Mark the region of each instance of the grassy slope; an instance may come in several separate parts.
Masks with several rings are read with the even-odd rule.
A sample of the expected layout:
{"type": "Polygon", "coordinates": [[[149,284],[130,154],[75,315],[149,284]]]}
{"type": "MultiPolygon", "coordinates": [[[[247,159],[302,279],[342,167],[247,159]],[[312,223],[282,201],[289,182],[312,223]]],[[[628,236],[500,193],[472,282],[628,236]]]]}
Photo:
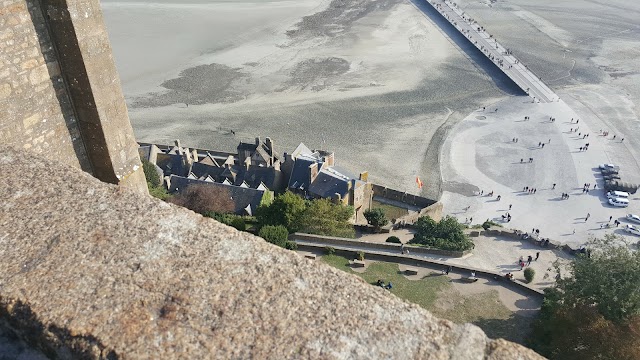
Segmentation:
{"type": "Polygon", "coordinates": [[[337,255],[327,255],[320,257],[324,262],[336,268],[361,277],[370,284],[374,284],[379,279],[392,283],[393,287],[390,291],[398,297],[419,305],[439,317],[459,323],[469,322],[479,326],[490,338],[502,338],[512,341],[521,343],[529,330],[529,319],[516,315],[500,302],[497,291],[493,290],[483,293],[464,296],[454,289],[450,282],[450,278],[443,276],[427,276],[419,280],[409,280],[400,272],[397,264],[393,263],[376,262],[370,265],[364,273],[357,273],[350,269],[348,259],[337,255]]]}

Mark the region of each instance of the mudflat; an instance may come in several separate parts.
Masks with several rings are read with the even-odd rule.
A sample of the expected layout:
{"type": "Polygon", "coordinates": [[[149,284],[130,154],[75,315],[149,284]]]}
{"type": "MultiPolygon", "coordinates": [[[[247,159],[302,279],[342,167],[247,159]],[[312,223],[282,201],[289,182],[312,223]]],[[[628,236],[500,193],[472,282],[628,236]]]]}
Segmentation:
{"type": "Polygon", "coordinates": [[[426,195],[438,196],[440,192],[438,153],[447,129],[480,105],[510,92],[496,86],[491,76],[481,69],[419,8],[423,5],[401,0],[349,1],[305,0],[301,1],[200,1],[191,3],[103,1],[103,7],[136,136],[142,141],[166,143],[178,137],[184,144],[203,148],[232,149],[241,140],[251,140],[257,136],[272,136],[281,152],[292,151],[300,141],[314,148],[335,150],[338,163],[355,171],[369,170],[374,182],[416,193],[415,176],[423,178],[426,195]]]}

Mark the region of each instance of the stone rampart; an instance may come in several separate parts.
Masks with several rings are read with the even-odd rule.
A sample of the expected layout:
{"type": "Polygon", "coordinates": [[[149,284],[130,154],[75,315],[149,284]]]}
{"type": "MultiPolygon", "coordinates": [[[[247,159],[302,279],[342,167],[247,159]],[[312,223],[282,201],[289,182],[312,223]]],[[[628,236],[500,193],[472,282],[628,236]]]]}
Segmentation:
{"type": "MultiPolygon", "coordinates": [[[[344,238],[326,236],[302,233],[294,233],[289,236],[289,239],[294,241],[298,240],[305,241],[322,243],[326,246],[332,246],[355,247],[366,249],[387,251],[401,253],[401,245],[392,243],[376,243],[344,238]]],[[[450,257],[462,257],[472,252],[470,251],[452,251],[416,246],[406,245],[404,248],[410,251],[411,254],[421,254],[436,255],[450,257]]]]}
{"type": "Polygon", "coordinates": [[[430,199],[392,189],[379,185],[373,184],[373,193],[374,197],[380,197],[395,201],[404,203],[421,208],[425,208],[436,203],[437,201],[430,199]]]}

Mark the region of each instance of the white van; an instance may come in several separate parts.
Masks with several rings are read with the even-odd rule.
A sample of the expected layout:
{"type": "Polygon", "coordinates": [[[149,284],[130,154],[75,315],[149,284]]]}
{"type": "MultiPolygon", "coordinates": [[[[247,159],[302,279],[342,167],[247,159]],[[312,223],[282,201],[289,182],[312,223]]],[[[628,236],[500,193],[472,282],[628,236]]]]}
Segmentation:
{"type": "Polygon", "coordinates": [[[619,198],[628,199],[630,195],[628,194],[630,193],[619,191],[611,191],[607,193],[607,197],[610,199],[615,198],[619,198]]]}
{"type": "Polygon", "coordinates": [[[625,198],[611,198],[608,200],[609,204],[610,204],[617,207],[627,207],[629,204],[629,200],[625,198]]]}

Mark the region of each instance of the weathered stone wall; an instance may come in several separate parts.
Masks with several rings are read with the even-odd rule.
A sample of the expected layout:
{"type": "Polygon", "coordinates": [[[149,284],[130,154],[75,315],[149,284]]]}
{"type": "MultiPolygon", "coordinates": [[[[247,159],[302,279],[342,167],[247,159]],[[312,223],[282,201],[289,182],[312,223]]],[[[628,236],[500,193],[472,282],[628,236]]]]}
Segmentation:
{"type": "Polygon", "coordinates": [[[61,74],[58,60],[48,33],[39,2],[26,2],[22,0],[8,0],[1,3],[0,12],[0,143],[22,147],[65,163],[90,171],[91,167],[82,140],[74,113],[61,74]]]}
{"type": "Polygon", "coordinates": [[[474,325],[458,325],[434,317],[419,306],[402,301],[384,289],[367,284],[357,277],[303,257],[184,209],[120,187],[103,183],[73,168],[38,158],[29,153],[0,147],[0,189],[12,189],[2,194],[0,208],[0,322],[52,358],[123,359],[298,359],[302,358],[423,359],[541,359],[533,351],[505,341],[489,339],[474,325]]]}
{"type": "Polygon", "coordinates": [[[103,21],[98,0],[2,0],[0,10],[0,110],[0,143],[33,150],[37,154],[83,169],[103,181],[129,185],[141,191],[146,191],[143,174],[138,156],[137,149],[103,21]]]}
{"type": "Polygon", "coordinates": [[[438,201],[430,199],[407,193],[392,189],[382,186],[374,184],[373,187],[374,196],[379,197],[385,198],[391,200],[405,203],[409,204],[423,208],[427,207],[436,203],[438,201]]]}

